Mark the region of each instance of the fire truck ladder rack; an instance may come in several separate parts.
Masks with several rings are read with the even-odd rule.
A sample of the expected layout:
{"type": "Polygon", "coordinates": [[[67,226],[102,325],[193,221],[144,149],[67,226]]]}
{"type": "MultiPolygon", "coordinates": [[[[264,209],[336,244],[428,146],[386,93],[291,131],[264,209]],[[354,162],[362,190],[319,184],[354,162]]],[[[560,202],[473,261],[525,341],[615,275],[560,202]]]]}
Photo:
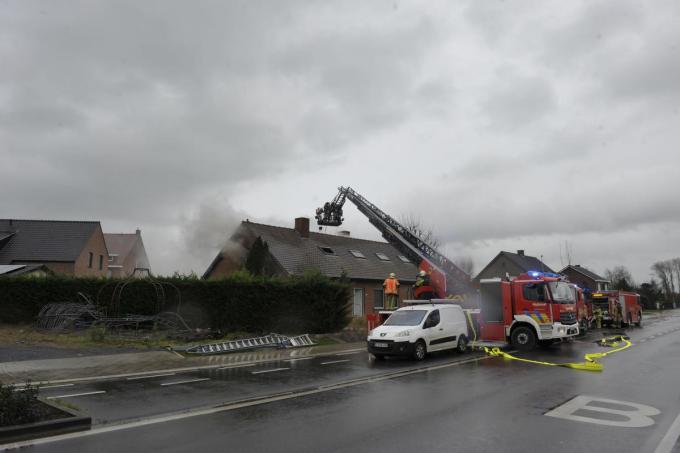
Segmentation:
{"type": "Polygon", "coordinates": [[[205,355],[218,354],[271,347],[284,348],[307,346],[316,345],[307,334],[291,337],[273,333],[268,335],[246,339],[235,340],[191,346],[184,349],[179,348],[174,350],[193,355],[205,355]]]}
{"type": "Polygon", "coordinates": [[[469,276],[432,246],[414,234],[390,216],[349,187],[341,187],[333,201],[316,210],[317,224],[323,226],[338,226],[342,224],[343,218],[342,208],[346,199],[352,201],[357,207],[381,233],[384,238],[400,250],[407,257],[415,262],[425,259],[444,273],[447,277],[447,285],[454,284],[446,290],[456,292],[470,292],[469,276]]]}

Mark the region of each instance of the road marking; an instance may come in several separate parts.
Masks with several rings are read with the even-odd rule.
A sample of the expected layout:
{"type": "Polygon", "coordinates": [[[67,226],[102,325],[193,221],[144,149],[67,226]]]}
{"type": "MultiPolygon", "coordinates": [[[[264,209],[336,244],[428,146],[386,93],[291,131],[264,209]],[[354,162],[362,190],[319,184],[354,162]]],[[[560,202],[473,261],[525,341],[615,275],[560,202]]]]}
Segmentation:
{"type": "Polygon", "coordinates": [[[165,374],[160,374],[144,376],[130,377],[129,377],[125,379],[129,381],[136,380],[148,379],[158,377],[172,376],[176,374],[174,373],[169,373],[165,374]]]}
{"type": "Polygon", "coordinates": [[[326,365],[340,363],[349,362],[352,360],[348,359],[344,359],[346,360],[338,360],[325,362],[321,362],[321,365],[326,365]]]}
{"type": "Polygon", "coordinates": [[[343,356],[359,354],[364,352],[366,351],[357,351],[355,352],[350,352],[340,353],[334,354],[337,356],[343,356]]]}
{"type": "Polygon", "coordinates": [[[283,360],[289,362],[294,362],[306,360],[310,360],[314,358],[315,357],[300,357],[302,358],[298,358],[283,360]]]}
{"type": "Polygon", "coordinates": [[[583,395],[580,395],[570,400],[564,404],[546,413],[546,416],[565,419],[575,421],[618,427],[644,427],[653,425],[656,422],[650,417],[661,414],[659,410],[653,407],[636,403],[583,395]],[[589,413],[608,414],[610,416],[603,415],[603,419],[598,417],[585,415],[589,413]],[[612,414],[619,420],[612,420],[612,414]],[[576,415],[579,411],[582,415],[576,415]]]}
{"type": "Polygon", "coordinates": [[[167,386],[183,384],[198,382],[209,380],[211,379],[209,378],[199,378],[195,379],[179,381],[164,383],[159,384],[162,386],[167,386]]]}
{"type": "Polygon", "coordinates": [[[326,387],[297,392],[288,392],[281,394],[271,395],[238,402],[228,403],[210,408],[184,412],[176,414],[147,418],[133,422],[94,428],[90,430],[5,444],[0,444],[0,449],[15,449],[67,440],[140,427],[174,421],[197,416],[207,415],[286,400],[361,385],[393,379],[401,377],[433,371],[490,359],[490,356],[482,356],[469,359],[446,363],[441,365],[427,366],[411,370],[400,371],[358,379],[326,387]]]}
{"type": "Polygon", "coordinates": [[[250,372],[253,374],[259,374],[275,372],[287,370],[290,370],[290,368],[276,368],[274,369],[265,370],[250,372]]]}
{"type": "MultiPolygon", "coordinates": [[[[61,384],[57,385],[41,386],[35,386],[40,390],[56,388],[59,388],[73,386],[74,384],[70,383],[72,384],[61,384]]],[[[25,391],[28,388],[25,387],[21,388],[15,388],[14,391],[17,392],[25,391]]]]}
{"type": "Polygon", "coordinates": [[[106,391],[95,391],[91,392],[88,392],[75,394],[71,394],[54,396],[47,397],[47,399],[57,399],[75,397],[93,395],[106,393],[106,391]]]}
{"type": "Polygon", "coordinates": [[[217,369],[219,370],[234,369],[241,368],[252,367],[258,365],[257,363],[253,363],[253,364],[240,365],[232,366],[228,366],[220,368],[217,369]]]}
{"type": "Polygon", "coordinates": [[[680,413],[676,418],[667,432],[653,453],[670,453],[674,447],[680,435],[680,413]]]}

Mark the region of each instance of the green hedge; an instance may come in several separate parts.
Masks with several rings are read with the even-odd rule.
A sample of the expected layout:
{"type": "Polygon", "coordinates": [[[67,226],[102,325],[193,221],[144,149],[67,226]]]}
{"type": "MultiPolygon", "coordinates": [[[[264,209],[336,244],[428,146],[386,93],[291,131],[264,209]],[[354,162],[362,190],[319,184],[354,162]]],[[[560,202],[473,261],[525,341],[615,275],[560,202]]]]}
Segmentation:
{"type": "Polygon", "coordinates": [[[79,302],[78,292],[89,294],[95,301],[99,293],[99,302],[112,316],[131,313],[138,314],[153,314],[159,309],[163,311],[175,311],[179,305],[179,311],[191,327],[208,327],[228,332],[238,331],[255,332],[304,333],[321,333],[337,331],[346,326],[349,321],[350,285],[345,281],[332,280],[314,272],[299,278],[275,278],[253,277],[243,272],[230,277],[217,280],[204,280],[182,277],[160,278],[155,281],[165,283],[166,302],[164,307],[157,307],[158,299],[153,285],[145,280],[137,280],[126,285],[121,295],[119,307],[110,306],[115,287],[121,281],[92,278],[72,278],[59,276],[42,278],[0,278],[0,323],[13,324],[34,322],[39,311],[45,304],[53,302],[79,302]],[[179,291],[180,297],[176,295],[175,286],[179,291]]]}

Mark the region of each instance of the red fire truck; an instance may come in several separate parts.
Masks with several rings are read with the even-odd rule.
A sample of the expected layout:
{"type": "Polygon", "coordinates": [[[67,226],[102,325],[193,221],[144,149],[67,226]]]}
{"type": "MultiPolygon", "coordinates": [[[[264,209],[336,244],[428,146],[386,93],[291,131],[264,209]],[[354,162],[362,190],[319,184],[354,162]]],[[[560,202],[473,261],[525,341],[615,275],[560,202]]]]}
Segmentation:
{"type": "Polygon", "coordinates": [[[480,338],[483,342],[509,342],[516,348],[524,351],[533,349],[537,344],[548,344],[578,335],[579,331],[576,309],[576,293],[572,285],[556,274],[531,271],[512,279],[488,279],[480,281],[480,312],[479,316],[480,338]]]}
{"type": "Polygon", "coordinates": [[[593,307],[598,307],[602,310],[604,323],[611,325],[613,322],[614,305],[617,300],[621,304],[623,316],[623,324],[628,326],[632,325],[641,326],[642,318],[642,308],[640,304],[640,294],[625,291],[611,290],[609,291],[602,291],[594,293],[591,295],[593,307]]]}
{"type": "Polygon", "coordinates": [[[586,298],[586,294],[582,289],[575,285],[574,286],[576,292],[577,300],[576,306],[577,308],[577,317],[579,324],[580,333],[584,333],[588,331],[591,327],[593,320],[593,307],[592,303],[586,298]]]}

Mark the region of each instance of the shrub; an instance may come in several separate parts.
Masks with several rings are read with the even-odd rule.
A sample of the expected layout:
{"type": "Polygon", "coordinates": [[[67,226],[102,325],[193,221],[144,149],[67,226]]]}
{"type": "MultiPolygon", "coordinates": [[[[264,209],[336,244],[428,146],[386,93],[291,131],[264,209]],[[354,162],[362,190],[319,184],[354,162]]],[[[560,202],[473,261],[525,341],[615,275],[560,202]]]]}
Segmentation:
{"type": "Polygon", "coordinates": [[[41,420],[44,414],[44,409],[37,399],[38,393],[38,388],[27,382],[25,387],[19,392],[13,385],[2,385],[0,382],[0,427],[16,425],[35,422],[41,420]]]}

